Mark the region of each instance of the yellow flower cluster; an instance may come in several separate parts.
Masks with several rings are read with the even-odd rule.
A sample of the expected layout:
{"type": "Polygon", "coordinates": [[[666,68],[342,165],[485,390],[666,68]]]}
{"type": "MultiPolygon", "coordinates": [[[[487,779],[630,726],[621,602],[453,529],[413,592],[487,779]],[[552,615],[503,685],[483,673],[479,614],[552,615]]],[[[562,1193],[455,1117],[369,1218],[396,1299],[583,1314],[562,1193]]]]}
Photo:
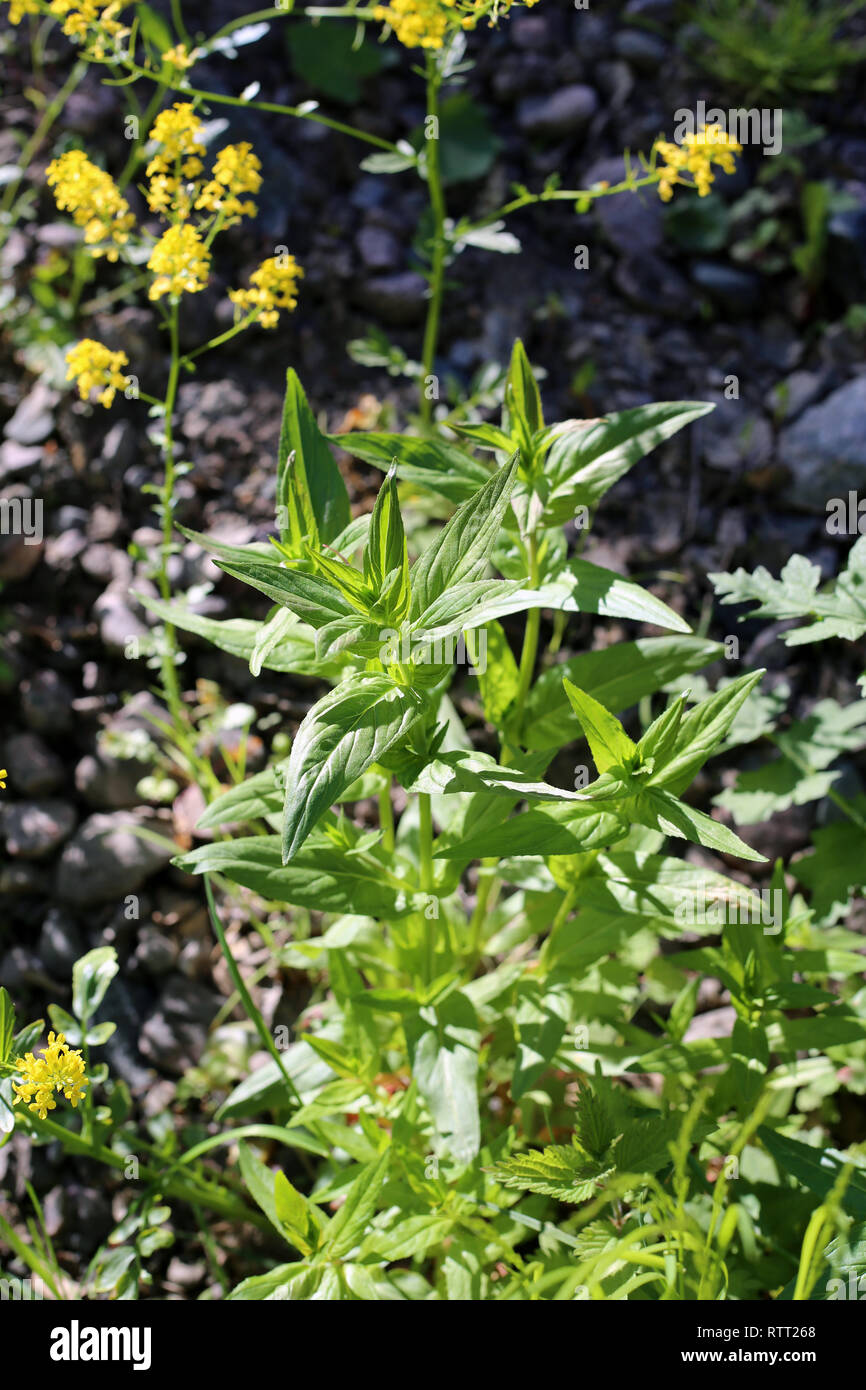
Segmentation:
{"type": "Polygon", "coordinates": [[[111,350],[103,344],[94,339],[84,339],[68,349],[66,356],[68,381],[76,381],[81,399],[86,401],[94,389],[100,389],[99,402],[108,409],[112,404],[117,390],[125,388],[127,380],[121,369],[129,363],[125,352],[111,350]]]}
{"type": "Polygon", "coordinates": [[[32,1052],[16,1060],[15,1064],[23,1078],[22,1083],[12,1082],[15,1093],[14,1105],[23,1102],[43,1120],[47,1118],[48,1111],[55,1109],[54,1090],[61,1091],[74,1108],[83,1097],[88,1084],[81,1052],[69,1048],[62,1033],[57,1035],[50,1031],[48,1038],[48,1046],[42,1050],[42,1057],[36,1058],[32,1052]]]}
{"type": "Polygon", "coordinates": [[[210,265],[210,254],[198,231],[188,223],[179,223],[169,227],[155,245],[146,266],[157,276],[149,288],[149,299],[156,300],[167,294],[175,295],[200,292],[206,288],[210,265]]]}
{"type": "Polygon", "coordinates": [[[58,208],[71,212],[76,225],[84,229],[85,242],[92,248],[94,256],[105,255],[111,261],[118,260],[118,250],[128,239],[134,220],[128,205],[110,175],[91,162],[83,151],[71,150],[51,162],[47,170],[47,182],[53,189],[58,208]]]}
{"type": "MultiPolygon", "coordinates": [[[[491,26],[510,10],[515,0],[389,0],[390,3],[377,5],[374,10],[374,18],[390,26],[401,43],[410,48],[417,47],[432,49],[440,49],[450,28],[474,29],[482,18],[487,17],[491,26]]],[[[522,0],[528,6],[534,5],[538,0],[522,0]]]]}
{"type": "Polygon", "coordinates": [[[708,126],[687,137],[681,145],[661,140],[656,141],[654,150],[662,164],[656,169],[660,176],[659,193],[663,201],[670,201],[676,184],[696,188],[701,197],[708,195],[715,178],[713,166],[717,165],[727,174],[735,171],[735,154],[740,153],[743,147],[718,126],[708,126]]]}
{"type": "Polygon", "coordinates": [[[242,314],[257,313],[257,320],[263,328],[274,328],[278,322],[280,310],[292,311],[297,305],[297,281],[305,274],[292,255],[282,252],[278,257],[266,259],[250,277],[251,285],[249,289],[229,291],[229,297],[242,314]]]}
{"type": "Polygon", "coordinates": [[[10,0],[9,19],[11,24],[18,25],[25,15],[48,13],[63,21],[63,32],[74,41],[81,43],[90,42],[90,56],[102,60],[118,39],[127,36],[131,31],[117,17],[129,0],[44,0],[10,0]]]}
{"type": "Polygon", "coordinates": [[[250,144],[243,142],[236,145],[228,145],[218,152],[214,162],[211,180],[205,184],[195,203],[195,208],[219,214],[221,228],[235,225],[245,216],[255,217],[258,208],[251,200],[241,201],[239,194],[257,193],[262,183],[260,171],[261,165],[250,144]]]}
{"type": "Polygon", "coordinates": [[[38,0],[10,0],[9,20],[11,24],[17,26],[26,15],[38,14],[42,11],[38,0]]]}

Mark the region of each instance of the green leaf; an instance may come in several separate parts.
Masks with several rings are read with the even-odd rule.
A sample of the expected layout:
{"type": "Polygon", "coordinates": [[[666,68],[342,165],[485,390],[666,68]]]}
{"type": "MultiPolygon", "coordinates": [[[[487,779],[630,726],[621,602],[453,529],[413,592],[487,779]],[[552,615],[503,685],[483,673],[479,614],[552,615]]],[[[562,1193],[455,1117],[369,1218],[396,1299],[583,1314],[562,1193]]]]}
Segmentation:
{"type": "Polygon", "coordinates": [[[474,1008],[465,994],[454,991],[437,1005],[424,1008],[413,1018],[405,1020],[404,1024],[413,1078],[431,1113],[438,1136],[457,1162],[467,1165],[478,1152],[481,1144],[478,1099],[478,1056],[480,1045],[480,1032],[474,1008]]]}
{"type": "Polygon", "coordinates": [[[555,575],[544,580],[537,591],[537,605],[565,612],[590,612],[604,616],[630,619],[637,622],[650,623],[673,631],[687,633],[692,631],[684,619],[660,599],[637,584],[624,579],[615,573],[575,556],[555,575]]]}
{"type": "Polygon", "coordinates": [[[563,425],[547,456],[544,472],[549,489],[543,521],[549,526],[562,524],[573,518],[580,505],[592,509],[611,486],[645,455],[685,426],[707,414],[714,406],[704,402],[661,402],[642,406],[616,413],[597,421],[569,421],[563,425]]]}
{"type": "Polygon", "coordinates": [[[310,1225],[310,1218],[306,1200],[293,1186],[281,1170],[274,1174],[274,1207],[276,1216],[292,1243],[305,1256],[312,1252],[313,1246],[307,1238],[310,1225]]]}
{"type": "Polygon", "coordinates": [[[265,626],[260,621],[241,619],[213,620],[194,613],[180,603],[169,603],[140,593],[137,598],[148,609],[176,628],[201,636],[218,648],[248,663],[253,674],[258,675],[262,669],[337,679],[344,669],[346,658],[320,659],[316,656],[315,637],[312,629],[302,624],[288,608],[281,608],[265,626]]]}
{"type": "Polygon", "coordinates": [[[746,617],[759,615],[780,619],[809,618],[809,625],[782,633],[782,640],[788,645],[801,645],[834,637],[855,640],[866,632],[866,537],[860,536],[852,547],[846,568],[831,585],[819,590],[821,575],[820,567],[801,555],[792,556],[776,581],[762,565],[751,574],[740,568],[732,574],[723,573],[711,574],[709,578],[724,603],[758,602],[746,617]]]}
{"type": "Polygon", "coordinates": [[[384,62],[384,55],[379,45],[371,41],[358,41],[357,31],[350,25],[306,23],[292,24],[287,29],[287,40],[295,73],[306,82],[329,97],[342,103],[351,104],[359,99],[363,80],[379,72],[384,62]]]}
{"type": "Polygon", "coordinates": [[[656,766],[651,778],[652,785],[678,794],[690,784],[697,772],[722,742],[750,692],[763,677],[764,671],[758,670],[733,680],[685,714],[679,724],[676,740],[662,767],[656,766]]]}
{"type": "Polygon", "coordinates": [[[330,436],[332,442],[367,463],[387,472],[396,459],[398,477],[405,482],[422,487],[457,503],[470,499],[490,479],[490,471],[457,445],[438,438],[423,438],[397,434],[357,432],[330,436]]]}
{"type": "Polygon", "coordinates": [[[351,515],[347,490],[326,438],[319,430],[296,372],[291,367],[288,372],[278,453],[277,499],[282,500],[286,488],[285,475],[289,457],[294,452],[298,477],[305,480],[321,541],[330,542],[350,523],[351,515]]]}
{"type": "Polygon", "coordinates": [[[560,1046],[571,1016],[571,1004],[568,990],[562,983],[545,986],[531,982],[521,987],[515,1020],[518,1043],[517,1055],[511,1082],[511,1095],[515,1104],[531,1088],[550,1065],[560,1046]]]}
{"type": "MultiPolygon", "coordinates": [[[[762,1125],[758,1130],[758,1136],[776,1162],[782,1175],[790,1177],[820,1197],[825,1198],[831,1191],[846,1163],[845,1156],[831,1148],[817,1149],[762,1125]]],[[[843,1208],[859,1219],[866,1218],[866,1173],[855,1161],[855,1168],[842,1199],[843,1208]]]]}
{"type": "Polygon", "coordinates": [[[283,859],[286,864],[292,859],[322,815],[354,781],[395,744],[428,712],[418,693],[397,685],[388,676],[368,674],[336,688],[314,705],[302,722],[294,741],[286,775],[286,791],[283,832],[283,859]]]}
{"type": "Polygon", "coordinates": [[[286,569],[263,563],[258,557],[230,563],[217,557],[217,563],[225,572],[257,589],[275,602],[289,609],[303,621],[318,629],[340,618],[356,617],[356,611],[337,589],[323,577],[294,568],[286,569]]]}
{"type": "Polygon", "coordinates": [[[322,1245],[330,1257],[337,1259],[344,1257],[354,1248],[359,1245],[369,1229],[389,1167],[391,1156],[390,1149],[386,1148],[378,1160],[363,1167],[346,1193],[344,1202],[327,1227],[322,1245]]]}
{"type": "Polygon", "coordinates": [[[112,980],[118,971],[117,953],[112,946],[102,946],[88,952],[74,964],[72,974],[73,996],[73,1013],[78,1020],[86,1024],[99,1007],[112,980]]]}
{"type": "Polygon", "coordinates": [[[573,854],[606,847],[624,837],[630,826],[615,813],[599,810],[588,803],[583,807],[571,803],[547,808],[533,808],[506,822],[451,843],[435,842],[434,857],[468,861],[475,858],[573,854]]]}
{"type": "MultiPolygon", "coordinates": [[[[483,178],[491,168],[502,141],[494,132],[483,109],[467,93],[460,93],[446,98],[440,105],[439,120],[439,159],[442,182],[447,185],[483,178]]],[[[425,143],[425,131],[419,128],[410,135],[410,141],[417,150],[423,151],[425,143]]]]}
{"type": "Polygon", "coordinates": [[[5,987],[0,987],[0,1065],[9,1061],[14,1033],[15,1010],[10,997],[5,987]]]}
{"type": "Polygon", "coordinates": [[[486,661],[479,663],[477,676],[485,717],[496,728],[504,725],[509,707],[515,699],[519,686],[519,674],[517,662],[512,652],[502,627],[496,620],[485,624],[486,661]]]}
{"type": "Polygon", "coordinates": [[[676,798],[668,792],[654,786],[649,788],[637,798],[635,817],[640,823],[660,830],[665,834],[685,839],[711,849],[755,862],[766,862],[766,857],[751,849],[729,828],[676,798]]]}
{"type": "Polygon", "coordinates": [[[601,650],[584,653],[542,672],[529,693],[523,733],[525,745],[532,749],[560,747],[580,737],[580,726],[563,688],[563,676],[613,712],[623,711],[683,675],[697,670],[723,655],[723,646],[697,637],[658,637],[620,643],[601,650]]]}
{"type": "Polygon", "coordinates": [[[176,859],[174,864],[187,873],[217,873],[273,902],[283,902],[324,912],[352,912],[385,919],[402,916],[414,909],[411,894],[387,881],[387,867],[371,855],[346,854],[344,849],[318,839],[303,846],[288,865],[283,864],[279,839],[275,836],[253,836],[203,845],[176,859]]]}
{"type": "Polygon", "coordinates": [[[577,715],[599,773],[603,773],[614,767],[629,764],[636,752],[636,746],[625,732],[619,720],[607,710],[605,706],[564,678],[563,685],[568,699],[577,715]]]}
{"type": "Polygon", "coordinates": [[[511,425],[518,425],[521,435],[530,449],[533,436],[542,429],[544,423],[539,389],[522,341],[518,338],[514,342],[506,388],[505,399],[511,425]]]}
{"type": "Polygon", "coordinates": [[[467,502],[463,503],[414,565],[411,572],[412,593],[411,616],[415,621],[448,587],[481,579],[489,557],[498,539],[516,477],[517,461],[516,455],[509,464],[496,472],[482,488],[467,502]]]}
{"type": "Polygon", "coordinates": [[[275,1173],[261,1161],[247,1143],[241,1141],[238,1146],[239,1164],[242,1178],[252,1198],[267,1217],[281,1238],[291,1244],[295,1243],[292,1237],[278,1215],[275,1197],[275,1173]]]}

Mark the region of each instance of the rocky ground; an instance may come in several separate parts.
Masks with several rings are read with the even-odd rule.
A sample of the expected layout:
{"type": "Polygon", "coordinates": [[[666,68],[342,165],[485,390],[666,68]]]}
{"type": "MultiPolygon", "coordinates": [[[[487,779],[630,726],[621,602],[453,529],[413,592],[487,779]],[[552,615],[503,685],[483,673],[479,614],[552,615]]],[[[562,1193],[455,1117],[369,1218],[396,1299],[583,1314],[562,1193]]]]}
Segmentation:
{"type": "MultiPolygon", "coordinates": [[[[793,103],[824,131],[767,183],[769,160],[750,150],[734,178],[720,180],[720,218],[737,213],[724,238],[697,234],[650,196],[620,195],[579,219],[567,203],[532,209],[508,224],[524,243],[521,260],[470,249],[457,261],[444,317],[439,374],[467,381],[479,366],[506,361],[516,334],[543,369],[546,417],[591,416],[656,399],[714,399],[718,410],[636,468],[607,499],[585,555],[651,585],[696,621],[710,601],[706,572],[763,563],[776,573],[794,551],[809,555],[830,579],[843,563],[848,543],[826,534],[825,504],[866,474],[866,373],[854,305],[866,302],[866,142],[853,79],[837,92],[793,103]],[[782,250],[803,241],[800,202],[805,183],[824,178],[848,204],[832,214],[821,274],[807,282],[784,255],[730,256],[759,217],[742,199],[770,192],[782,250]],[[575,245],[588,247],[589,270],[574,269],[575,245]],[[724,398],[728,378],[738,378],[739,398],[724,398]]],[[[110,412],[83,406],[24,354],[17,322],[9,320],[0,390],[0,496],[44,500],[45,542],[0,535],[3,647],[0,765],[9,770],[2,806],[0,977],[24,1015],[40,1015],[50,1000],[68,1007],[71,964],[91,945],[114,944],[123,962],[105,1013],[119,1024],[104,1053],[152,1127],[166,1114],[206,1119],[205,1083],[179,1079],[199,1059],[229,992],[197,887],[168,866],[170,844],[194,839],[198,793],[182,786],[166,796],[146,740],[155,672],[124,654],[150,623],[131,591],[153,592],[147,560],[156,540],[152,500],[141,487],[159,476],[141,404],[119,401],[110,412]],[[160,832],[163,847],[137,833],[144,826],[160,832]]],[[[192,347],[226,324],[225,286],[284,242],[306,268],[298,312],[274,334],[248,334],[240,351],[215,351],[181,388],[176,429],[191,470],[179,483],[181,523],[241,540],[267,536],[273,513],[273,470],[285,367],[293,365],[332,431],[383,415],[400,425],[415,405],[412,385],[349,359],[344,346],[375,324],[416,357],[425,291],[410,249],[424,198],[412,173],[385,178],[359,172],[359,146],[309,122],[229,112],[228,138],[250,138],[265,167],[259,220],[227,236],[218,285],[187,304],[183,334],[192,347]]],[[[733,103],[687,54],[689,32],[667,0],[633,0],[581,10],[547,0],[493,32],[473,35],[467,89],[486,111],[500,149],[484,178],[450,186],[452,214],[498,206],[516,180],[536,188],[553,172],[574,187],[617,176],[623,148],[647,149],[678,107],[733,103]]],[[[28,1178],[44,1200],[48,1229],[77,1272],[108,1233],[119,1202],[92,1167],[15,1141],[0,1152],[0,1184],[19,1201],[28,1178]]],[[[292,731],[317,692],[309,684],[265,673],[255,681],[240,662],[193,641],[181,680],[213,727],[217,685],[226,703],[254,708],[249,767],[261,766],[275,730],[292,731]]],[[[793,659],[766,624],[744,625],[743,659],[792,684],[795,710],[820,693],[850,699],[862,660],[835,649],[832,665],[793,659]]],[[[423,89],[404,54],[398,54],[350,105],[322,104],[351,122],[395,141],[423,121],[423,89]]],[[[195,70],[201,87],[235,92],[254,79],[280,103],[320,95],[293,72],[279,26],[265,42],[195,70]]],[[[47,147],[29,170],[37,201],[3,249],[4,280],[19,294],[71,237],[42,185],[47,147]]],[[[166,351],[146,300],[95,307],[76,329],[124,349],[145,390],[163,379],[166,351]]],[[[68,103],[65,134],[98,150],[109,170],[124,164],[124,89],[101,86],[93,72],[68,103]]],[[[199,606],[214,618],[254,611],[248,595],[188,544],[175,559],[175,587],[207,586],[199,606]]],[[[6,50],[0,165],[17,158],[17,131],[30,132],[28,51],[22,43],[6,50]]],[[[181,1244],[165,1257],[163,1296],[196,1297],[213,1273],[185,1254],[181,1244]]],[[[300,979],[272,972],[261,1002],[271,1018],[291,1020],[305,1001],[300,979]]],[[[808,842],[810,811],[760,828],[762,852],[789,854],[808,842]]],[[[224,1086],[250,1062],[228,1013],[210,1083],[224,1086]]],[[[232,926],[237,953],[253,971],[270,955],[240,919],[232,926]]],[[[369,506],[373,476],[344,458],[355,510],[369,506]]],[[[200,7],[209,32],[239,13],[235,0],[200,7]]],[[[59,86],[70,59],[62,39],[45,81],[59,86]]],[[[593,625],[580,620],[568,634],[574,648],[592,639],[593,625]]],[[[725,636],[733,620],[716,609],[710,635],[725,636]]],[[[113,281],[102,273],[85,291],[85,304],[113,281]]]]}

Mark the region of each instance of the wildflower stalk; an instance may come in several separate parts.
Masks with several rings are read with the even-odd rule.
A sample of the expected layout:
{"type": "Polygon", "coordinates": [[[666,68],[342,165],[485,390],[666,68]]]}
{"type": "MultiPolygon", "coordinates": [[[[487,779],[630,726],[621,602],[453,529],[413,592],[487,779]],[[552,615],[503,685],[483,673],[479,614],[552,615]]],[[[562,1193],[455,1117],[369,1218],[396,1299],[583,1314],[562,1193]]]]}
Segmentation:
{"type": "Polygon", "coordinates": [[[65,82],[45,109],[33,133],[21,151],[18,163],[21,173],[6,185],[0,204],[0,247],[4,244],[13,225],[12,221],[7,219],[16,197],[22,180],[35,153],[62,111],[68,98],[78,85],[88,67],[86,60],[80,58],[75,64],[65,82]]]}
{"type": "MultiPolygon", "coordinates": [[[[266,1219],[221,1185],[209,1179],[205,1181],[191,1174],[181,1179],[170,1173],[139,1163],[138,1170],[139,1178],[165,1194],[194,1205],[198,1204],[229,1219],[247,1222],[265,1230],[272,1230],[266,1219]]],[[[96,1160],[120,1171],[125,1169],[129,1155],[117,1152],[91,1140],[49,1119],[28,1116],[27,1121],[37,1135],[60,1142],[67,1152],[96,1160]]]]}
{"type": "Polygon", "coordinates": [[[420,412],[422,421],[429,426],[433,416],[433,393],[427,389],[434,371],[444,287],[444,275],[447,244],[445,233],[446,208],[442,184],[439,148],[439,96],[441,80],[435,58],[428,53],[426,64],[427,120],[425,125],[433,129],[426,142],[425,173],[433,222],[429,300],[423,340],[420,388],[420,412]]]}

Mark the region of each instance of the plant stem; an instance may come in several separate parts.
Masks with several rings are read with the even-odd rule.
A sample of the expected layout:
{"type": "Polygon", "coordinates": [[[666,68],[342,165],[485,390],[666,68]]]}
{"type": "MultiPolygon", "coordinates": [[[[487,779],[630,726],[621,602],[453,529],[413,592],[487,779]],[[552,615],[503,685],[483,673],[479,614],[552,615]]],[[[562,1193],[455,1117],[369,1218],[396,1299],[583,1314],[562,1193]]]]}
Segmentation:
{"type": "Polygon", "coordinates": [[[0,205],[0,246],[4,243],[13,224],[4,225],[6,216],[13,205],[19,188],[30,161],[65,105],[67,99],[81,80],[88,66],[87,62],[82,59],[75,64],[65,82],[45,109],[32,135],[23,148],[19,162],[21,174],[6,185],[0,205]]]}
{"type": "Polygon", "coordinates": [[[286,1068],[284,1060],[276,1046],[260,1012],[249,993],[230,948],[215,904],[210,876],[205,873],[204,880],[206,894],[212,925],[231,977],[248,1017],[253,1024],[265,1048],[275,1062],[284,1079],[288,1093],[293,1104],[299,1107],[304,1104],[286,1068]]]}
{"type": "MultiPolygon", "coordinates": [[[[171,361],[164,405],[164,478],[160,495],[162,514],[162,537],[156,576],[161,598],[167,602],[171,597],[171,584],[168,567],[173,545],[173,524],[175,468],[174,453],[173,416],[177,394],[180,366],[180,357],[178,339],[178,305],[174,301],[171,305],[169,325],[171,346],[171,361]]],[[[161,661],[162,683],[173,722],[177,730],[186,730],[186,721],[180,694],[176,665],[177,651],[176,630],[169,624],[165,624],[161,661]]]]}
{"type": "MultiPolygon", "coordinates": [[[[527,615],[520,661],[518,679],[518,688],[515,698],[515,726],[520,737],[526,701],[534,672],[538,649],[540,626],[540,609],[536,607],[530,610],[527,615]]],[[[529,582],[531,588],[537,588],[539,581],[538,540],[533,531],[529,538],[529,582]]]]}
{"type": "Polygon", "coordinates": [[[378,801],[380,825],[383,834],[383,846],[389,853],[393,852],[395,845],[395,833],[393,807],[391,801],[390,784],[379,793],[378,801]]]}
{"type": "MultiPolygon", "coordinates": [[[[190,1177],[184,1180],[179,1180],[149,1166],[138,1163],[139,1179],[150,1183],[168,1195],[193,1204],[200,1204],[223,1216],[256,1225],[265,1230],[271,1230],[270,1223],[256,1211],[250,1208],[216,1183],[204,1182],[190,1177]]],[[[124,1170],[129,1156],[96,1143],[89,1142],[80,1135],[51,1120],[40,1120],[36,1117],[28,1117],[28,1122],[37,1134],[60,1141],[66,1151],[97,1160],[115,1169],[124,1170]]]]}
{"type": "MultiPolygon", "coordinates": [[[[419,792],[418,798],[419,820],[419,855],[420,887],[422,894],[433,896],[434,881],[433,876],[432,845],[433,836],[431,795],[419,792]]],[[[423,919],[426,928],[427,954],[427,974],[428,982],[434,979],[436,942],[435,919],[430,920],[425,917],[423,919]]]]}
{"type": "Polygon", "coordinates": [[[428,134],[426,127],[426,178],[433,222],[429,301],[423,339],[420,390],[420,413],[422,421],[428,426],[432,421],[434,394],[432,390],[440,321],[443,294],[446,247],[445,229],[446,211],[441,175],[439,151],[439,90],[441,81],[434,57],[427,55],[427,118],[425,126],[432,127],[432,134],[428,134]]]}

